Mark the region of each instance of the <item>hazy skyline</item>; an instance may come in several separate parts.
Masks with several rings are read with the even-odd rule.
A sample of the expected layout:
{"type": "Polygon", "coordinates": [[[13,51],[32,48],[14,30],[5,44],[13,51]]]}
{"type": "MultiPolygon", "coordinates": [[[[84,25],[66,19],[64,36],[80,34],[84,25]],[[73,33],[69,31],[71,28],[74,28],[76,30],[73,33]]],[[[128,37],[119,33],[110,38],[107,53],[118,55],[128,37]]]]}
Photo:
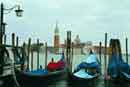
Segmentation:
{"type": "MultiPolygon", "coordinates": [[[[50,45],[52,45],[55,26],[56,21],[58,20],[60,32],[60,39],[62,43],[66,37],[66,31],[71,29],[72,33],[72,38],[75,38],[78,33],[80,37],[82,42],[91,41],[92,41],[96,44],[98,44],[101,40],[104,44],[104,33],[108,31],[108,41],[112,38],[117,38],[117,37],[121,39],[122,46],[124,51],[125,45],[125,37],[126,37],[130,38],[130,34],[128,32],[130,28],[130,4],[129,6],[130,1],[128,0],[32,0],[25,0],[19,1],[21,0],[16,0],[16,2],[13,0],[3,0],[4,3],[7,8],[14,5],[14,4],[18,2],[22,3],[22,6],[24,10],[23,16],[24,17],[20,18],[15,17],[15,13],[13,12],[7,15],[5,15],[5,20],[8,25],[7,24],[6,31],[7,36],[9,39],[10,32],[15,32],[20,38],[20,42],[27,41],[30,36],[33,40],[33,43],[38,38],[43,42],[47,41],[50,45]]],[[[130,52],[130,46],[129,48],[129,54],[130,52]]],[[[130,39],[129,42],[130,44],[130,39]]]]}

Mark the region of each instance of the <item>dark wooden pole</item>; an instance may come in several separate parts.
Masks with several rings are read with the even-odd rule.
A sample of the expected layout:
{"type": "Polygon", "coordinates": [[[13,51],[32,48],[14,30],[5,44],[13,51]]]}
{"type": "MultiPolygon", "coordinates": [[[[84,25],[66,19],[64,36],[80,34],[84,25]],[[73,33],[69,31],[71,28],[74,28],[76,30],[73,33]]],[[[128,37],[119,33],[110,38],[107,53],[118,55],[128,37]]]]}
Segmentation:
{"type": "Polygon", "coordinates": [[[107,69],[107,33],[105,33],[105,41],[104,45],[105,43],[104,56],[104,68],[105,66],[104,71],[104,83],[105,87],[108,87],[108,83],[107,78],[108,80],[107,69]]]}
{"type": "Polygon", "coordinates": [[[126,61],[128,64],[128,38],[126,38],[126,61]]]}
{"type": "Polygon", "coordinates": [[[74,50],[74,43],[72,42],[71,48],[72,46],[72,51],[71,62],[71,71],[72,73],[73,62],[74,50]]]}
{"type": "Polygon", "coordinates": [[[20,46],[19,45],[19,37],[17,35],[16,40],[16,47],[20,46]]]}
{"type": "Polygon", "coordinates": [[[67,31],[67,43],[66,54],[67,64],[69,68],[70,72],[71,70],[70,62],[71,54],[71,31],[67,31]]]}
{"type": "Polygon", "coordinates": [[[31,40],[31,38],[29,38],[28,43],[28,52],[27,65],[27,70],[29,70],[29,64],[30,52],[31,40]]]}
{"type": "Polygon", "coordinates": [[[1,4],[1,11],[0,9],[1,13],[0,17],[1,15],[0,20],[0,44],[3,44],[3,29],[4,17],[4,6],[2,2],[1,4]]]}
{"type": "Polygon", "coordinates": [[[31,46],[31,70],[33,70],[33,50],[31,46]]]}
{"type": "Polygon", "coordinates": [[[47,59],[48,55],[47,50],[47,41],[45,44],[45,70],[47,67],[47,59]]]}
{"type": "Polygon", "coordinates": [[[6,45],[6,39],[7,37],[5,33],[4,38],[4,45],[6,45]]]}
{"type": "Polygon", "coordinates": [[[15,46],[15,33],[12,33],[12,49],[14,61],[14,63],[18,62],[16,61],[16,57],[15,46]]]}
{"type": "Polygon", "coordinates": [[[21,64],[21,71],[24,71],[25,69],[24,65],[25,67],[25,61],[27,57],[25,49],[25,42],[23,43],[22,52],[22,60],[23,62],[21,64]]]}
{"type": "Polygon", "coordinates": [[[102,48],[102,43],[100,41],[99,46],[99,54],[100,64],[102,65],[101,55],[102,51],[101,52],[102,48]]]}
{"type": "MultiPolygon", "coordinates": [[[[99,54],[100,64],[100,68],[102,65],[102,61],[101,57],[102,53],[102,43],[100,41],[99,46],[99,54]]],[[[102,67],[101,69],[101,75],[102,73],[102,67]]]]}
{"type": "Polygon", "coordinates": [[[12,45],[14,48],[15,44],[15,33],[12,33],[12,45]]]}
{"type": "Polygon", "coordinates": [[[107,33],[105,33],[105,47],[104,58],[105,68],[105,72],[107,69],[107,33]]]}
{"type": "MultiPolygon", "coordinates": [[[[0,12],[1,13],[0,16],[0,45],[2,45],[3,35],[2,30],[3,20],[4,16],[3,18],[4,14],[4,8],[3,3],[1,3],[1,7],[0,12]]],[[[4,62],[4,57],[1,53],[0,56],[1,56],[0,61],[0,74],[3,74],[3,70],[4,62]]],[[[1,46],[0,49],[2,49],[1,46]]]]}
{"type": "Polygon", "coordinates": [[[39,39],[37,39],[37,69],[39,69],[39,39]]]}

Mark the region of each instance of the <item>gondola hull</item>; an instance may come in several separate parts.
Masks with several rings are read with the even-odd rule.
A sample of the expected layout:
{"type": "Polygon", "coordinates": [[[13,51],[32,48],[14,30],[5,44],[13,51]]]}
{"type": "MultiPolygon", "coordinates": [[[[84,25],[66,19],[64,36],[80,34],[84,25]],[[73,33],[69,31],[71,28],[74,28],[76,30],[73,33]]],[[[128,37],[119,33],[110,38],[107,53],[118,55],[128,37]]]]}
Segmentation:
{"type": "Polygon", "coordinates": [[[73,87],[95,87],[96,83],[98,79],[98,76],[95,77],[90,79],[86,79],[74,76],[71,72],[69,75],[68,73],[68,86],[73,87]]]}
{"type": "Polygon", "coordinates": [[[106,87],[123,87],[121,86],[126,87],[130,87],[130,80],[127,79],[123,77],[118,77],[116,78],[112,78],[107,81],[108,82],[108,86],[106,87]]]}
{"type": "Polygon", "coordinates": [[[8,76],[0,77],[0,87],[14,87],[15,85],[13,78],[13,76],[11,75],[6,75],[8,76]]]}
{"type": "Polygon", "coordinates": [[[22,72],[17,71],[17,79],[21,87],[38,87],[36,86],[41,87],[48,87],[48,85],[53,85],[54,82],[55,84],[55,82],[66,78],[66,69],[62,70],[56,71],[55,72],[51,72],[46,75],[40,75],[36,76],[28,75],[22,72]]]}

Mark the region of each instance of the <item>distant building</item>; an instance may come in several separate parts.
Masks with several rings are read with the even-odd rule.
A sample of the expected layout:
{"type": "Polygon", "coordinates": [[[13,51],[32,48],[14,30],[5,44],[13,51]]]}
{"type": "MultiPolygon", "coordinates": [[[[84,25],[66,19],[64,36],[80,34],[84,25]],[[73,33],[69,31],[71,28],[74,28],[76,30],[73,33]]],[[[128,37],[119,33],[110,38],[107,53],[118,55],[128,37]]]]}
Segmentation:
{"type": "Polygon", "coordinates": [[[93,45],[92,41],[86,41],[88,42],[84,43],[84,45],[82,49],[82,53],[85,54],[85,52],[89,49],[87,48],[93,47],[93,45]]]}
{"type": "MultiPolygon", "coordinates": [[[[72,39],[73,45],[74,46],[70,45],[73,47],[73,51],[74,55],[78,55],[83,54],[83,48],[85,45],[85,43],[81,43],[81,41],[78,34],[77,36],[76,34],[76,37],[73,41],[72,39]]],[[[62,46],[60,47],[66,49],[66,46],[67,42],[68,41],[64,40],[64,44],[59,45],[62,46]]]]}
{"type": "MultiPolygon", "coordinates": [[[[99,54],[100,50],[100,46],[93,46],[95,51],[95,53],[99,54]]],[[[105,47],[103,45],[101,48],[101,54],[104,54],[105,52],[105,47]]],[[[109,54],[109,50],[110,52],[109,47],[108,47],[106,48],[107,52],[106,54],[109,54]]]]}
{"type": "Polygon", "coordinates": [[[92,41],[88,41],[84,44],[87,46],[92,46],[93,45],[92,41]]]}
{"type": "Polygon", "coordinates": [[[54,32],[54,46],[55,52],[58,52],[59,51],[60,43],[59,30],[57,22],[56,23],[56,24],[54,32]]]}
{"type": "Polygon", "coordinates": [[[79,35],[76,35],[76,39],[75,37],[74,42],[75,45],[79,45],[80,44],[80,40],[79,35]]]}

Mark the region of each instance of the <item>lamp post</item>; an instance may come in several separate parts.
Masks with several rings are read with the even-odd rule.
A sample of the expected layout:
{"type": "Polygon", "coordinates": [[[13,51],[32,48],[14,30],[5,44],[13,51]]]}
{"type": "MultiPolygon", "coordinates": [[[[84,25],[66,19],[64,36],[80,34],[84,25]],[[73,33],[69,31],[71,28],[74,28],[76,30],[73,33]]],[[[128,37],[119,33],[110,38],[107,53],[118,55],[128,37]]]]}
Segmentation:
{"type": "Polygon", "coordinates": [[[3,24],[3,20],[4,16],[3,18],[4,12],[3,13],[4,9],[3,3],[1,3],[1,15],[0,28],[0,44],[2,44],[2,37],[3,39],[2,30],[3,24]]]}
{"type": "Polygon", "coordinates": [[[15,8],[17,8],[15,11],[17,16],[19,17],[23,16],[22,15],[23,10],[21,9],[19,5],[16,5],[11,8],[8,9],[4,8],[4,4],[2,2],[0,6],[1,7],[0,12],[0,58],[1,56],[0,61],[0,74],[3,74],[3,67],[5,63],[4,62],[4,51],[2,47],[1,46],[3,43],[3,36],[5,33],[5,27],[6,23],[4,21],[4,14],[8,14],[9,13],[15,8]],[[7,13],[5,13],[6,10],[7,13]]]}
{"type": "Polygon", "coordinates": [[[11,8],[8,9],[4,8],[4,4],[2,2],[1,4],[1,8],[0,12],[1,10],[0,15],[1,15],[0,19],[1,17],[0,24],[0,44],[3,44],[3,36],[5,33],[5,26],[6,24],[4,22],[4,14],[8,14],[9,13],[15,8],[18,8],[14,11],[16,12],[16,16],[21,17],[22,15],[23,10],[20,8],[20,5],[16,5],[11,8]],[[4,11],[8,11],[8,13],[4,13],[4,11]]]}

